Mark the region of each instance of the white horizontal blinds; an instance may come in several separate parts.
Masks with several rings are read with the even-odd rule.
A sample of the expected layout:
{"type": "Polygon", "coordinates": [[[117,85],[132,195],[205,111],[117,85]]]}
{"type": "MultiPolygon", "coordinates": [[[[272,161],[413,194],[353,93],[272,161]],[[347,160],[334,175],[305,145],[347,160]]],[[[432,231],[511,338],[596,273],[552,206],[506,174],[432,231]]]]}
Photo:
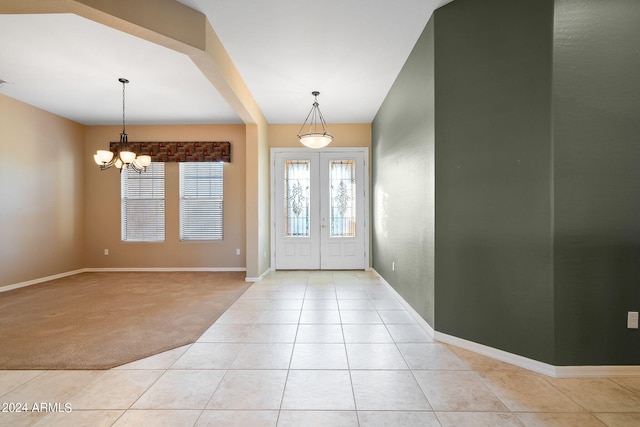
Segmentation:
{"type": "Polygon", "coordinates": [[[223,240],[223,162],[191,162],[179,164],[180,174],[180,239],[184,241],[195,240],[223,240]]]}
{"type": "Polygon", "coordinates": [[[165,163],[153,163],[147,167],[146,172],[139,173],[130,167],[122,171],[121,176],[121,235],[122,241],[135,242],[165,241],[165,163]]]}

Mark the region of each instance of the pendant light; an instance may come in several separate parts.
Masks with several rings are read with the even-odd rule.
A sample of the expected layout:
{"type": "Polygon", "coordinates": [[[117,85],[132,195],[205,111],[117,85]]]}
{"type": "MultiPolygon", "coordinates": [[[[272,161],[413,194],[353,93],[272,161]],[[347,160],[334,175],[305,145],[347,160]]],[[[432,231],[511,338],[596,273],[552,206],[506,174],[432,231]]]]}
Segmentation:
{"type": "Polygon", "coordinates": [[[117,153],[107,150],[98,150],[94,157],[95,162],[99,165],[101,170],[105,170],[114,166],[121,170],[130,166],[139,173],[146,171],[147,166],[151,165],[151,157],[147,155],[137,156],[135,152],[129,151],[128,142],[128,136],[125,127],[125,85],[130,81],[124,78],[117,79],[122,85],[122,131],[120,135],[119,152],[117,153]]]}
{"type": "Polygon", "coordinates": [[[315,90],[311,93],[314,97],[314,102],[311,109],[297,135],[300,142],[307,147],[315,149],[323,148],[333,141],[333,136],[328,133],[326,127],[326,123],[317,103],[317,96],[321,93],[315,90]],[[304,134],[301,134],[306,126],[308,126],[308,132],[304,134]]]}

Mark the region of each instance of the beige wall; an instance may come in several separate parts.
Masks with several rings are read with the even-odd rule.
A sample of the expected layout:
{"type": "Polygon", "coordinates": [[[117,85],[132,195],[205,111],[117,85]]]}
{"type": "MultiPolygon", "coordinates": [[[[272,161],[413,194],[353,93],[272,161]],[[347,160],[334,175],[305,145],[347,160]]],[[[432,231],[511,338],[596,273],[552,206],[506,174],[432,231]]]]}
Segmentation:
{"type": "MultiPolygon", "coordinates": [[[[177,164],[167,164],[167,241],[163,243],[126,243],[120,241],[119,180],[115,171],[100,172],[91,162],[91,154],[99,148],[105,148],[110,140],[115,140],[119,133],[119,127],[87,127],[87,153],[86,160],[88,167],[86,176],[87,204],[86,267],[93,268],[186,268],[207,267],[214,268],[247,267],[247,277],[258,277],[267,269],[269,260],[269,183],[268,148],[263,142],[268,139],[268,147],[300,147],[296,137],[299,125],[268,125],[268,136],[260,133],[255,125],[232,125],[228,126],[131,126],[127,128],[130,140],[232,140],[232,164],[225,164],[225,241],[208,243],[180,243],[178,237],[177,164]],[[251,139],[250,150],[264,151],[261,155],[247,157],[245,151],[246,137],[251,139]],[[245,255],[258,262],[252,269],[246,261],[245,255]],[[234,255],[237,248],[241,249],[241,257],[234,255]],[[109,249],[110,256],[103,256],[104,249],[109,249]],[[255,188],[251,186],[247,187],[247,182],[257,183],[255,188]],[[109,198],[108,202],[101,203],[100,198],[109,198]],[[253,188],[253,194],[246,193],[253,188]]],[[[330,127],[335,139],[331,146],[346,147],[370,147],[371,129],[369,124],[335,124],[330,127]]]]}
{"type": "MultiPolygon", "coordinates": [[[[334,136],[334,140],[329,147],[371,147],[371,124],[328,124],[327,127],[330,134],[334,136]]],[[[268,129],[269,135],[269,146],[272,148],[289,147],[302,147],[297,138],[297,134],[300,129],[300,124],[283,124],[279,125],[269,125],[268,129]]]]}
{"type": "MultiPolygon", "coordinates": [[[[225,167],[225,222],[225,241],[212,243],[179,243],[177,235],[177,198],[171,192],[177,192],[177,166],[167,165],[167,241],[163,243],[121,243],[119,235],[119,192],[117,178],[108,179],[115,171],[99,173],[91,159],[96,149],[103,148],[119,134],[119,128],[87,127],[86,151],[81,163],[87,167],[86,174],[75,185],[86,183],[86,239],[75,249],[85,252],[84,267],[95,268],[147,268],[246,267],[248,278],[256,278],[268,270],[270,255],[269,147],[299,147],[295,137],[300,125],[269,125],[214,31],[203,15],[171,0],[142,0],[135,6],[124,0],[80,0],[73,2],[42,2],[35,0],[13,0],[0,8],[7,13],[75,13],[108,26],[183,53],[189,56],[248,126],[239,126],[236,133],[233,126],[166,126],[140,127],[140,134],[136,135],[129,128],[131,140],[229,139],[234,143],[234,161],[225,167]],[[166,29],[166,16],[171,16],[172,28],[166,29]],[[111,255],[103,256],[104,249],[109,249],[111,255]],[[236,249],[241,249],[242,256],[235,255],[236,249]],[[229,131],[233,137],[223,137],[229,131]],[[157,9],[149,12],[150,5],[157,9]],[[226,183],[230,176],[232,184],[226,183]]],[[[369,124],[329,125],[335,138],[334,147],[371,147],[371,128],[369,124]]]]}
{"type": "MultiPolygon", "coordinates": [[[[166,241],[161,243],[126,243],[120,241],[120,186],[118,170],[100,171],[91,158],[96,149],[106,149],[109,142],[117,139],[121,129],[117,126],[83,126],[4,96],[0,95],[0,201],[0,234],[2,241],[0,248],[0,287],[65,273],[84,268],[190,268],[219,269],[254,267],[246,273],[248,277],[257,277],[267,269],[269,257],[269,177],[268,149],[272,147],[300,147],[296,137],[299,125],[267,125],[267,132],[242,125],[130,126],[126,129],[132,141],[219,140],[231,141],[233,162],[225,164],[225,219],[224,240],[220,242],[180,242],[178,227],[178,164],[166,164],[166,241]],[[248,134],[252,140],[251,150],[257,150],[259,154],[248,157],[246,145],[248,134]],[[247,214],[255,209],[258,213],[249,220],[247,214]],[[248,194],[254,183],[257,191],[248,194]],[[241,256],[236,255],[236,249],[241,249],[241,256]],[[103,249],[110,249],[106,257],[103,249]],[[247,262],[247,254],[253,263],[247,262]]],[[[368,124],[333,124],[330,129],[335,138],[332,147],[370,147],[372,127],[368,124]]]]}
{"type": "MultiPolygon", "coordinates": [[[[253,250],[245,256],[242,251],[249,277],[256,277],[266,271],[269,245],[268,208],[268,193],[263,193],[262,179],[268,176],[268,156],[267,123],[261,111],[210,24],[204,15],[173,0],[137,0],[134,5],[130,0],[83,0],[56,2],[44,2],[37,0],[6,0],[0,6],[0,11],[4,13],[74,13],[107,26],[182,53],[188,56],[247,125],[257,125],[257,131],[247,133],[254,139],[244,138],[248,148],[246,162],[254,168],[256,173],[250,168],[251,174],[246,176],[244,193],[247,201],[245,208],[245,246],[253,250]]],[[[231,261],[227,258],[228,247],[215,246],[224,253],[212,261],[208,252],[206,257],[197,259],[183,251],[186,245],[180,245],[188,263],[220,264],[231,261]]],[[[167,258],[167,252],[162,248],[161,252],[146,260],[154,264],[167,261],[183,263],[184,259],[167,258]]],[[[90,265],[96,262],[95,253],[90,252],[90,265]]],[[[151,253],[159,248],[145,247],[146,253],[151,253]]],[[[121,258],[128,263],[134,262],[129,258],[121,258]]],[[[114,263],[111,258],[107,264],[114,263]]],[[[87,241],[93,243],[93,237],[87,241]]],[[[100,264],[108,260],[101,259],[100,264]]]]}
{"type": "Polygon", "coordinates": [[[84,140],[84,127],[78,124],[0,94],[0,287],[80,269],[84,266],[83,254],[84,208],[83,174],[85,165],[84,140]]]}
{"type": "Polygon", "coordinates": [[[128,126],[127,131],[130,141],[231,141],[232,162],[224,164],[224,240],[216,242],[179,242],[179,216],[178,163],[166,163],[165,193],[166,203],[166,241],[149,243],[125,242],[120,241],[120,185],[119,174],[116,169],[102,171],[93,163],[92,154],[98,149],[107,149],[109,141],[117,140],[121,129],[117,126],[100,126],[88,127],[86,131],[86,152],[83,160],[87,171],[85,176],[86,210],[85,266],[89,268],[242,268],[246,267],[245,226],[245,125],[187,125],[181,126],[128,126]],[[104,249],[109,249],[109,256],[104,256],[104,249]],[[241,256],[236,255],[236,249],[241,249],[241,256]]]}

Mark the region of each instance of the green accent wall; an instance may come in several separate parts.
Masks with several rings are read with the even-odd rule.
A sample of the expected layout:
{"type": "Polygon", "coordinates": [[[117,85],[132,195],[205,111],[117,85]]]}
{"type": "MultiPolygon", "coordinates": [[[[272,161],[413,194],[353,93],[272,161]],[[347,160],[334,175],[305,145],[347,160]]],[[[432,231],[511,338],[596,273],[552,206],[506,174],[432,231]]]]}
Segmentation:
{"type": "Polygon", "coordinates": [[[372,265],[429,324],[433,325],[434,317],[434,152],[434,111],[433,24],[430,20],[418,41],[372,124],[372,207],[374,222],[372,242],[372,265]]]}
{"type": "Polygon", "coordinates": [[[555,7],[553,109],[555,234],[554,239],[554,276],[556,303],[556,341],[558,365],[595,365],[640,364],[640,331],[626,328],[627,311],[640,311],[640,1],[558,0],[555,7]]]}
{"type": "Polygon", "coordinates": [[[636,0],[456,0],[436,10],[373,122],[373,266],[437,331],[557,366],[602,365],[637,365],[640,360],[640,331],[626,328],[627,311],[640,311],[640,47],[640,3],[636,0]]]}
{"type": "Polygon", "coordinates": [[[435,12],[436,139],[436,330],[516,354],[547,362],[554,361],[554,311],[552,271],[550,104],[552,59],[551,53],[553,4],[552,0],[493,0],[475,1],[457,0],[435,12]]]}

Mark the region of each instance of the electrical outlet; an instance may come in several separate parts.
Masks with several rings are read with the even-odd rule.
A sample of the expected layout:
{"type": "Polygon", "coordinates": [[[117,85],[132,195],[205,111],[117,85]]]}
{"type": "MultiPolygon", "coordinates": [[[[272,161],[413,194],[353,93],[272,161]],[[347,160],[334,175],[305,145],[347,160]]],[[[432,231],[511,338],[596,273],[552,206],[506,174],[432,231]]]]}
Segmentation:
{"type": "Polygon", "coordinates": [[[632,329],[638,329],[639,317],[639,312],[628,312],[627,327],[627,328],[632,329]]]}
{"type": "Polygon", "coordinates": [[[104,255],[107,256],[109,255],[109,249],[104,249],[104,255]]]}
{"type": "Polygon", "coordinates": [[[236,249],[236,255],[240,255],[241,254],[241,250],[240,249],[236,249]]]}

